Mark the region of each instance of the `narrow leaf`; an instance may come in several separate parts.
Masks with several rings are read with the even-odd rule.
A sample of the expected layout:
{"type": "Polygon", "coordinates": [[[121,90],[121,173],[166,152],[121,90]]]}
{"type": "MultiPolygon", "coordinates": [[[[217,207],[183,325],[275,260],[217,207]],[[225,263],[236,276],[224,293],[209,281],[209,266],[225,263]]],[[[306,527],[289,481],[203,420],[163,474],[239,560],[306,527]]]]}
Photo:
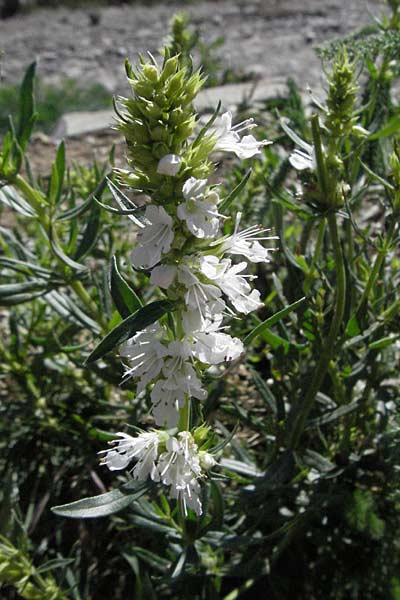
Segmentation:
{"type": "Polygon", "coordinates": [[[20,89],[19,104],[18,127],[16,132],[19,145],[22,150],[24,150],[32,131],[35,120],[34,107],[33,85],[35,74],[36,62],[33,62],[28,68],[26,72],[20,89]]]}
{"type": "Polygon", "coordinates": [[[114,255],[111,262],[110,277],[110,288],[112,297],[116,307],[123,319],[127,317],[142,307],[142,303],[134,291],[128,284],[119,271],[117,261],[114,255]]]}
{"type": "Polygon", "coordinates": [[[15,189],[10,186],[5,186],[0,189],[0,201],[24,216],[29,217],[34,217],[36,214],[31,206],[15,189]]]}
{"type": "Polygon", "coordinates": [[[48,195],[49,203],[53,205],[57,204],[60,200],[63,187],[65,171],[65,145],[62,141],[58,148],[55,161],[52,167],[52,171],[49,184],[49,190],[48,195]]]}
{"type": "Polygon", "coordinates": [[[252,171],[250,168],[246,173],[241,181],[223,201],[219,204],[218,209],[221,212],[225,210],[230,206],[233,201],[240,193],[245,186],[247,182],[250,177],[252,171]]]}
{"type": "Polygon", "coordinates": [[[89,253],[95,244],[99,233],[100,227],[100,208],[95,204],[93,204],[85,229],[77,249],[74,254],[74,259],[78,260],[82,258],[89,253]]]}
{"type": "Polygon", "coordinates": [[[193,147],[196,147],[215,121],[220,111],[221,107],[221,101],[219,101],[217,106],[212,116],[211,117],[200,131],[193,143],[193,147]]]}
{"type": "Polygon", "coordinates": [[[132,483],[126,484],[119,489],[96,496],[82,499],[68,504],[56,506],[51,508],[52,512],[59,516],[71,518],[95,518],[107,516],[114,514],[127,507],[147,492],[151,485],[151,482],[142,482],[133,486],[132,483]]]}
{"type": "MultiPolygon", "coordinates": [[[[117,188],[113,182],[107,177],[107,184],[112,195],[115,201],[121,209],[126,210],[126,209],[130,210],[140,208],[117,188]]],[[[138,227],[142,228],[144,227],[143,218],[138,218],[131,214],[127,215],[138,227]]]]}
{"type": "Polygon", "coordinates": [[[378,131],[368,136],[367,140],[374,140],[393,135],[399,130],[400,126],[400,115],[395,115],[378,131]]]}
{"type": "Polygon", "coordinates": [[[86,360],[87,365],[99,359],[111,351],[117,346],[136,334],[139,331],[158,320],[162,316],[166,313],[174,309],[175,303],[168,300],[162,300],[153,302],[141,308],[124,320],[112,330],[107,335],[92,352],[86,360]]]}
{"type": "Polygon", "coordinates": [[[275,415],[277,412],[277,404],[274,396],[267,385],[258,372],[251,368],[250,367],[250,371],[254,381],[259,391],[261,396],[266,403],[270,408],[275,415]]]}
{"type": "Polygon", "coordinates": [[[258,325],[245,337],[243,341],[244,345],[248,345],[255,337],[261,334],[274,325],[286,316],[291,312],[296,309],[303,304],[306,298],[302,296],[302,298],[296,301],[275,314],[258,325]]]}

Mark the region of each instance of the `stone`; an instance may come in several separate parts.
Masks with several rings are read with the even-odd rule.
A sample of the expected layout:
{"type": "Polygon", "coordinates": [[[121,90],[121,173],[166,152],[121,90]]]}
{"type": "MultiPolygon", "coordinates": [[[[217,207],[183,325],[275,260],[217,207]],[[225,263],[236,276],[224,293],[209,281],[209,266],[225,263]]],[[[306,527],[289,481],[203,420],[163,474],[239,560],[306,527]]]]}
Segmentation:
{"type": "Polygon", "coordinates": [[[97,132],[112,127],[114,120],[114,112],[110,109],[105,110],[93,111],[78,111],[65,114],[64,116],[60,118],[52,134],[52,138],[58,142],[65,138],[69,138],[78,137],[85,134],[97,132]]]}
{"type": "MultiPolygon", "coordinates": [[[[285,95],[288,90],[284,79],[263,79],[259,81],[227,85],[203,89],[196,99],[195,104],[197,110],[201,113],[214,111],[220,100],[222,110],[234,110],[236,106],[247,99],[251,100],[252,106],[256,103],[262,103],[266,100],[279,96],[285,95]]],[[[57,142],[64,138],[78,137],[85,134],[97,132],[110,128],[114,122],[114,113],[112,109],[96,111],[77,111],[65,114],[58,122],[51,137],[57,142]]]]}

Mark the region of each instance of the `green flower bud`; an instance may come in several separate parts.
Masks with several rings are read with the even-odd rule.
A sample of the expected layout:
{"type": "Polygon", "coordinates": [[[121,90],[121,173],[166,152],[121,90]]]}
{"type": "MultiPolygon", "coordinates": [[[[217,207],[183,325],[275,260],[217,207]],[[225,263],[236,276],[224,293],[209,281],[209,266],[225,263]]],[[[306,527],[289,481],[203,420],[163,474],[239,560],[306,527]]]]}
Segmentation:
{"type": "Polygon", "coordinates": [[[162,80],[164,81],[174,74],[175,74],[179,66],[179,55],[178,57],[177,55],[170,58],[165,62],[162,73],[162,80]]]}
{"type": "Polygon", "coordinates": [[[157,67],[154,65],[145,64],[142,71],[145,78],[152,82],[152,83],[156,83],[157,82],[159,77],[159,73],[157,67]]]}
{"type": "Polygon", "coordinates": [[[170,134],[167,127],[165,126],[158,125],[151,130],[151,136],[152,140],[157,141],[162,141],[167,142],[168,138],[169,138],[170,134]]]}

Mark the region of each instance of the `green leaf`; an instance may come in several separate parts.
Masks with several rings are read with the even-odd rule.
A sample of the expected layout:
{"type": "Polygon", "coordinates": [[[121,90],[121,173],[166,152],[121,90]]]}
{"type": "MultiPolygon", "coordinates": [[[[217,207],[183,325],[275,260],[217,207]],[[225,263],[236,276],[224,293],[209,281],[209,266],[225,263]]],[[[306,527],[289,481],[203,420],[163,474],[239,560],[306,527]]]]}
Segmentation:
{"type": "Polygon", "coordinates": [[[80,309],[67,295],[55,290],[51,290],[45,297],[46,302],[61,316],[71,322],[77,324],[81,327],[84,326],[96,334],[100,333],[100,328],[96,321],[95,321],[80,309]]]}
{"type": "Polygon", "coordinates": [[[220,486],[216,481],[210,480],[210,489],[213,505],[213,525],[218,529],[222,528],[224,520],[224,500],[222,492],[220,486]]]}
{"type": "Polygon", "coordinates": [[[53,238],[53,233],[51,228],[49,234],[49,239],[51,247],[54,253],[60,260],[62,262],[75,271],[84,271],[88,270],[86,266],[76,262],[68,256],[65,253],[55,240],[53,238]]]}
{"type": "Polygon", "coordinates": [[[350,403],[342,406],[332,411],[325,413],[323,416],[310,420],[306,428],[311,427],[323,425],[334,421],[347,414],[357,409],[359,405],[358,401],[354,401],[350,403]]]}
{"type": "Polygon", "coordinates": [[[266,332],[270,328],[286,316],[291,312],[301,306],[306,299],[306,297],[302,297],[302,298],[296,301],[275,314],[258,325],[245,337],[243,341],[244,345],[248,345],[255,337],[266,332]]]}
{"type": "Polygon", "coordinates": [[[141,308],[127,318],[119,324],[111,331],[107,335],[92,352],[86,360],[87,365],[99,359],[111,351],[117,346],[136,334],[139,331],[145,328],[156,321],[167,312],[174,309],[175,303],[168,300],[161,300],[150,303],[146,306],[141,308]]]}
{"type": "Polygon", "coordinates": [[[74,254],[74,259],[78,260],[82,258],[89,253],[95,244],[99,233],[100,227],[100,208],[95,204],[93,204],[85,229],[77,249],[74,254]]]}
{"type": "Polygon", "coordinates": [[[1,306],[13,306],[19,304],[25,303],[26,302],[30,302],[35,299],[41,296],[46,292],[43,290],[38,292],[32,293],[24,293],[7,296],[1,298],[0,303],[1,306]]]}
{"type": "Polygon", "coordinates": [[[40,279],[33,280],[19,283],[16,283],[0,285],[0,301],[5,297],[14,295],[33,291],[37,291],[45,289],[46,285],[44,281],[40,279]]]}
{"type": "Polygon", "coordinates": [[[397,341],[400,337],[399,335],[393,334],[388,336],[387,336],[373,342],[368,345],[368,348],[372,350],[382,349],[387,347],[391,345],[397,341]]]}
{"type": "Polygon", "coordinates": [[[270,390],[268,386],[258,372],[251,368],[250,367],[250,372],[252,376],[258,390],[261,396],[266,403],[270,408],[275,415],[277,412],[277,404],[274,396],[270,390]]]}
{"type": "Polygon", "coordinates": [[[400,115],[395,115],[378,131],[368,136],[367,140],[374,140],[390,136],[396,133],[400,128],[400,115]]]}
{"type": "Polygon", "coordinates": [[[347,323],[345,332],[347,336],[351,338],[360,334],[361,330],[359,325],[358,320],[356,315],[353,315],[347,323]]]}
{"type": "MultiPolygon", "coordinates": [[[[129,211],[134,210],[136,211],[139,207],[116,187],[114,183],[107,177],[107,184],[110,191],[115,201],[122,210],[128,209],[129,211]]],[[[137,217],[132,214],[127,214],[128,218],[132,220],[136,225],[142,228],[144,227],[143,216],[139,215],[139,217],[137,217]]]]}
{"type": "Polygon", "coordinates": [[[17,212],[27,217],[35,217],[36,213],[31,206],[13,187],[9,186],[5,186],[0,189],[0,201],[17,212]]]}
{"type": "Polygon", "coordinates": [[[58,148],[55,161],[52,167],[52,171],[49,186],[48,198],[51,205],[57,204],[60,200],[63,187],[65,171],[65,146],[64,142],[61,142],[58,148]]]}
{"type": "Polygon", "coordinates": [[[153,486],[149,480],[145,482],[124,484],[121,488],[96,496],[82,499],[68,504],[56,506],[51,508],[52,512],[59,516],[71,518],[95,518],[107,516],[114,514],[127,507],[147,492],[153,486]]]}
{"type": "Polygon", "coordinates": [[[114,255],[111,262],[110,279],[110,288],[112,297],[116,307],[123,319],[127,317],[143,306],[141,301],[132,288],[128,284],[119,271],[117,261],[114,255]]]}
{"type": "Polygon", "coordinates": [[[19,145],[22,151],[25,149],[33,128],[36,118],[34,111],[34,106],[33,85],[35,74],[36,62],[33,62],[28,68],[25,74],[20,90],[19,103],[18,126],[16,133],[19,145]]]}
{"type": "Polygon", "coordinates": [[[264,472],[259,471],[255,465],[254,465],[233,459],[228,459],[222,458],[219,463],[221,467],[225,468],[231,471],[244,475],[248,477],[262,477],[264,472]]]}
{"type": "Polygon", "coordinates": [[[221,107],[221,101],[219,101],[217,106],[213,114],[202,129],[201,129],[193,143],[192,146],[195,147],[198,145],[204,136],[213,124],[215,121],[220,111],[221,107]]]}
{"type": "Polygon", "coordinates": [[[245,186],[251,174],[252,170],[250,168],[246,173],[241,181],[223,201],[219,204],[218,209],[221,212],[227,209],[242,190],[245,186]]]}
{"type": "Polygon", "coordinates": [[[11,270],[29,275],[34,274],[47,278],[54,275],[50,270],[44,268],[39,265],[32,264],[26,261],[0,256],[0,265],[11,270]]]}
{"type": "Polygon", "coordinates": [[[140,206],[136,208],[132,209],[117,209],[107,205],[102,202],[96,198],[94,198],[94,199],[99,206],[108,212],[112,214],[121,215],[140,215],[140,212],[144,212],[145,208],[145,206],[140,206]]]}
{"type": "Polygon", "coordinates": [[[77,206],[74,206],[63,213],[57,217],[57,221],[61,221],[65,220],[74,219],[79,216],[85,213],[91,206],[94,201],[101,197],[106,187],[107,181],[107,176],[104,176],[99,183],[96,188],[88,197],[83,203],[77,206]]]}

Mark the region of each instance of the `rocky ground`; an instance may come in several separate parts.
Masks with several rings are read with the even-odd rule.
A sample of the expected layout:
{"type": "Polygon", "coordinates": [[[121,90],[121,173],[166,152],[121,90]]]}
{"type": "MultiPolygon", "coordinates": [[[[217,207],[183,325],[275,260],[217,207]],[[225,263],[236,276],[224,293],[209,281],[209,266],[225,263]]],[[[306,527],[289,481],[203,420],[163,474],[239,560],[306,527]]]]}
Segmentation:
{"type": "Polygon", "coordinates": [[[300,83],[315,83],[318,71],[318,62],[313,53],[313,45],[350,31],[372,19],[369,13],[378,14],[382,9],[382,3],[375,0],[222,0],[218,1],[142,3],[104,8],[37,10],[27,14],[21,14],[0,22],[0,50],[4,51],[1,67],[3,82],[19,82],[26,66],[36,57],[39,61],[38,73],[46,82],[70,76],[82,82],[93,81],[100,82],[113,92],[122,92],[125,88],[123,61],[127,55],[134,61],[138,51],[156,51],[162,45],[169,28],[169,22],[175,12],[184,9],[189,13],[193,26],[200,27],[205,41],[210,42],[222,35],[226,40],[221,52],[227,66],[247,72],[252,71],[263,77],[277,78],[296,77],[300,83]]]}
{"type": "MultiPolygon", "coordinates": [[[[26,67],[34,58],[38,59],[38,74],[43,82],[56,82],[67,77],[73,78],[83,85],[88,82],[99,82],[113,93],[126,93],[126,83],[123,65],[126,55],[134,62],[138,53],[148,50],[155,53],[165,40],[171,18],[177,11],[184,9],[189,13],[192,25],[201,29],[203,40],[208,43],[223,35],[225,42],[219,53],[226,67],[242,73],[253,73],[266,84],[274,85],[285,82],[288,76],[294,77],[304,90],[307,84],[321,87],[321,68],[313,50],[313,46],[348,32],[371,21],[372,15],[382,12],[383,2],[359,0],[219,0],[215,1],[144,3],[103,8],[35,10],[0,22],[0,51],[4,52],[1,62],[1,80],[5,83],[20,82],[26,67]]],[[[95,133],[68,142],[70,158],[90,160],[95,156],[101,159],[107,151],[111,141],[121,142],[118,137],[95,133]]],[[[34,166],[41,173],[48,166],[54,154],[54,142],[40,135],[33,142],[30,152],[34,166]]]]}

